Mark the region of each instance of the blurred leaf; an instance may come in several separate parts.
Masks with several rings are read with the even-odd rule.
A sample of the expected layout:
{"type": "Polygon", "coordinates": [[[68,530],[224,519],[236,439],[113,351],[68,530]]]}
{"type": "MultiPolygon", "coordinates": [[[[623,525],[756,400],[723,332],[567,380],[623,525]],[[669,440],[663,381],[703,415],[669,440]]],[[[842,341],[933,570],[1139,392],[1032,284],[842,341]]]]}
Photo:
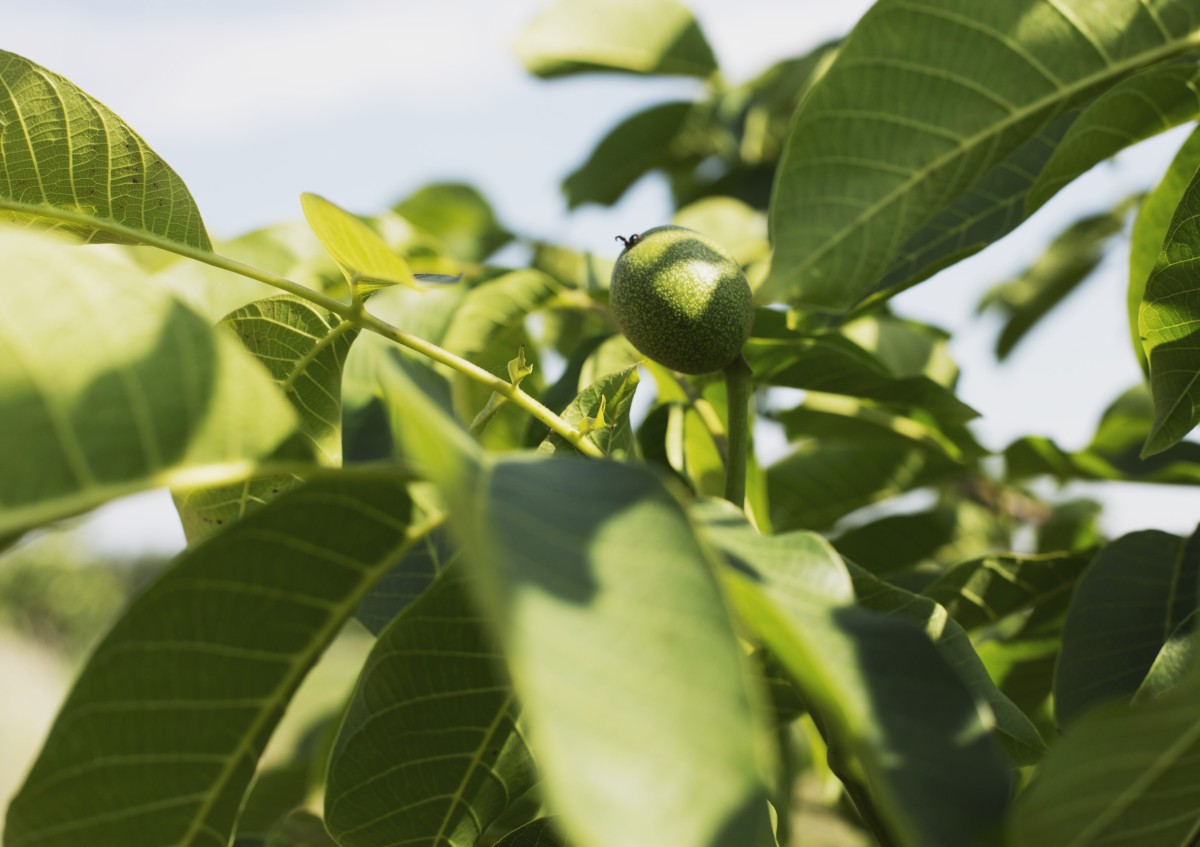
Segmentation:
{"type": "Polygon", "coordinates": [[[1026,213],[1030,215],[1065,186],[1097,164],[1140,141],[1200,116],[1200,70],[1193,56],[1176,63],[1150,68],[1125,79],[1103,92],[1085,108],[1058,145],[1030,190],[1026,203],[1026,213]]]}
{"type": "Polygon", "coordinates": [[[997,207],[1002,213],[1000,235],[1025,217],[1021,208],[1002,209],[1006,198],[1023,192],[1048,156],[1049,146],[1066,128],[1053,121],[1139,70],[1192,50],[1199,21],[1188,15],[1147,14],[1140,0],[1120,0],[1104,5],[1074,3],[1067,14],[1056,5],[992,4],[982,7],[971,0],[951,0],[927,9],[899,0],[881,0],[859,22],[830,67],[799,108],[781,163],[771,210],[774,254],[767,290],[773,295],[827,310],[847,310],[875,292],[877,298],[971,252],[992,239],[971,233],[974,221],[997,207]],[[929,255],[929,243],[948,230],[957,247],[929,255]],[[910,251],[930,257],[892,279],[894,265],[911,263],[910,251]],[[1018,152],[1034,160],[1022,175],[1009,161],[1018,152]],[[941,222],[937,214],[963,200],[972,205],[941,222]],[[991,178],[1001,184],[986,195],[976,189],[991,178]]]}
{"type": "Polygon", "coordinates": [[[773,843],[761,773],[768,771],[756,747],[753,693],[745,687],[743,657],[709,563],[682,510],[650,472],[614,462],[553,458],[486,459],[466,434],[409,384],[397,409],[405,422],[398,430],[410,449],[425,456],[427,469],[447,498],[477,584],[477,595],[494,621],[543,779],[543,791],[569,835],[597,844],[653,844],[764,847],[773,843]]]}
{"type": "Polygon", "coordinates": [[[547,78],[592,71],[614,71],[643,74],[667,74],[706,77],[717,70],[716,58],[690,11],[676,0],[557,0],[537,16],[519,35],[515,45],[516,52],[527,69],[540,77],[547,78]]]}
{"type": "Polygon", "coordinates": [[[910,621],[923,629],[973,697],[987,706],[995,716],[996,724],[993,730],[997,741],[1012,766],[1034,765],[1046,751],[1046,744],[1030,721],[995,685],[962,626],[948,614],[947,609],[928,597],[913,593],[889,584],[847,561],[857,599],[863,607],[884,615],[893,615],[910,621]]]}
{"type": "Polygon", "coordinates": [[[1090,276],[1101,263],[1113,238],[1123,230],[1126,209],[1130,204],[1127,200],[1112,211],[1079,219],[1061,232],[1039,258],[1017,277],[992,288],[985,294],[979,305],[979,312],[991,310],[1001,313],[1005,319],[995,347],[996,359],[1003,361],[1034,326],[1090,276]]]}
{"type": "Polygon", "coordinates": [[[743,622],[787,668],[829,746],[829,764],[845,783],[860,812],[880,838],[900,845],[960,845],[972,843],[997,824],[1008,801],[1010,787],[1007,769],[988,735],[988,707],[978,705],[923,631],[906,621],[856,609],[850,578],[834,550],[812,532],[760,537],[734,509],[713,506],[703,517],[704,532],[731,564],[722,574],[730,599],[743,622]]]}
{"type": "Polygon", "coordinates": [[[519,708],[500,672],[501,657],[467,593],[467,584],[460,566],[444,571],[420,597],[405,608],[380,634],[357,685],[331,757],[325,795],[325,820],[341,847],[382,847],[400,842],[474,844],[484,829],[536,781],[535,767],[516,724],[519,708]]]}
{"type": "Polygon", "coordinates": [[[1083,717],[1050,751],[1029,788],[1016,800],[1011,823],[1011,843],[1028,847],[1049,847],[1123,844],[1138,845],[1190,845],[1200,821],[1200,791],[1195,766],[1200,728],[1196,704],[1200,695],[1200,674],[1195,669],[1175,691],[1137,705],[1111,704],[1083,717]]]}
{"type": "Polygon", "coordinates": [[[265,843],[265,847],[339,847],[326,831],[323,821],[312,813],[299,808],[279,822],[268,834],[265,843]]]}
{"type": "Polygon", "coordinates": [[[381,474],[310,484],[284,496],[204,544],[184,553],[123,615],[85,665],[21,791],[10,806],[5,831],[9,844],[37,842],[52,847],[226,842],[259,755],[298,684],[377,578],[392,565],[424,530],[408,526],[410,503],[403,483],[381,474]]]}
{"type": "Polygon", "coordinates": [[[1189,615],[1176,625],[1159,652],[1134,696],[1133,702],[1160,696],[1180,683],[1200,658],[1200,646],[1197,642],[1197,624],[1200,619],[1200,610],[1193,610],[1189,615]]]}
{"type": "Polygon", "coordinates": [[[1143,342],[1139,316],[1147,283],[1163,248],[1174,213],[1200,164],[1200,131],[1193,131],[1178,151],[1160,181],[1144,200],[1133,227],[1130,252],[1130,272],[1127,307],[1134,350],[1144,371],[1150,372],[1143,342]]]}
{"type": "Polygon", "coordinates": [[[555,818],[539,818],[513,831],[496,843],[493,847],[571,847],[570,843],[561,836],[554,827],[555,818]]]}
{"type": "Polygon", "coordinates": [[[180,177],[118,116],[68,80],[13,53],[0,51],[0,126],[6,127],[3,155],[0,159],[0,220],[31,221],[61,229],[90,242],[138,243],[137,231],[206,251],[212,248],[194,200],[180,177]],[[114,222],[135,232],[118,235],[81,223],[66,223],[38,214],[50,206],[102,222],[114,222]]]}
{"type": "Polygon", "coordinates": [[[1192,268],[1200,252],[1200,177],[1193,176],[1174,213],[1162,250],[1146,283],[1139,319],[1143,344],[1149,363],[1149,381],[1155,409],[1154,423],[1142,450],[1143,457],[1159,453],[1182,440],[1200,419],[1200,387],[1195,376],[1200,369],[1194,328],[1200,319],[1193,293],[1196,289],[1192,268]]]}
{"type": "Polygon", "coordinates": [[[512,235],[499,223],[491,206],[479,191],[467,184],[448,182],[430,184],[422,187],[395,205],[393,210],[421,229],[436,237],[454,257],[467,262],[481,262],[512,239],[512,235]]]}
{"type": "Polygon", "coordinates": [[[527,316],[548,305],[559,294],[560,288],[553,278],[536,270],[519,270],[506,273],[467,291],[451,318],[441,341],[442,346],[461,355],[469,355],[487,349],[495,338],[504,332],[520,325],[527,316]]]}
{"type": "MultiPolygon", "coordinates": [[[[255,301],[225,317],[220,325],[232,330],[246,348],[264,365],[296,411],[305,448],[302,455],[312,455],[321,465],[340,466],[342,453],[341,402],[342,366],[359,331],[352,323],[289,294],[255,301]]],[[[176,490],[173,495],[190,544],[245,515],[302,481],[298,473],[251,478],[235,485],[176,490]]]]}
{"type": "Polygon", "coordinates": [[[962,563],[947,571],[921,593],[940,603],[965,630],[974,630],[999,621],[1009,615],[1032,608],[1061,595],[1070,595],[1080,575],[1092,560],[1095,551],[1087,550],[1077,553],[1053,553],[1037,555],[998,553],[962,563]]]}
{"type": "Polygon", "coordinates": [[[767,224],[765,215],[737,198],[716,196],[704,198],[679,209],[671,220],[676,225],[695,230],[711,237],[723,246],[739,264],[744,266],[766,258],[770,250],[767,238],[767,224]]]}
{"type": "Polygon", "coordinates": [[[259,365],[237,343],[152,284],[140,272],[95,253],[67,249],[59,239],[7,230],[0,232],[6,273],[21,284],[0,286],[0,534],[36,526],[147,488],[244,479],[258,462],[272,455],[296,430],[296,414],[259,365]]]}
{"type": "Polygon", "coordinates": [[[1036,527],[1037,543],[1037,553],[1049,553],[1055,551],[1076,551],[1100,545],[1104,542],[1104,537],[1097,524],[1103,506],[1097,501],[1088,499],[1078,499],[1057,504],[1043,522],[1036,527]]]}
{"type": "MultiPolygon", "coordinates": [[[[605,408],[605,426],[588,433],[587,438],[607,455],[628,456],[633,454],[634,437],[629,415],[634,393],[639,382],[637,368],[630,368],[602,377],[579,394],[559,416],[576,428],[586,418],[592,418],[597,415],[603,401],[605,408]]],[[[540,453],[551,454],[562,451],[574,454],[574,449],[561,436],[550,432],[539,449],[540,453]]]]}
{"type": "Polygon", "coordinates": [[[911,570],[924,563],[948,564],[979,555],[995,547],[998,541],[995,516],[979,505],[961,500],[954,503],[941,505],[921,512],[887,515],[871,522],[850,528],[831,540],[840,554],[876,575],[892,579],[895,574],[911,570]]]}
{"type": "Polygon", "coordinates": [[[695,103],[686,101],[664,103],[635,114],[618,124],[594,148],[586,162],[565,178],[562,188],[570,210],[589,203],[611,206],[635,183],[649,171],[668,165],[673,159],[672,147],[695,109],[695,103]]]}
{"type": "Polygon", "coordinates": [[[342,208],[315,194],[302,193],[301,202],[305,217],[320,241],[341,269],[352,289],[360,294],[397,284],[417,287],[409,265],[387,245],[370,227],[342,208]]]}
{"type": "Polygon", "coordinates": [[[921,407],[950,422],[963,422],[977,416],[977,412],[958,399],[952,392],[926,376],[895,375],[878,358],[849,339],[840,335],[808,336],[795,335],[789,338],[750,337],[744,351],[757,383],[866,398],[903,407],[921,407]]]}
{"type": "Polygon", "coordinates": [[[548,274],[565,287],[577,288],[595,295],[607,297],[606,291],[610,282],[615,259],[598,257],[590,253],[581,253],[565,248],[540,242],[535,249],[531,267],[548,274]]]}
{"type": "Polygon", "coordinates": [[[1093,708],[1112,700],[1129,700],[1137,690],[1163,646],[1177,626],[1196,610],[1200,555],[1195,539],[1184,539],[1155,529],[1124,535],[1101,550],[1079,581],[1070,604],[1062,633],[1062,644],[1054,681],[1055,715],[1059,727],[1068,727],[1093,708]]]}
{"type": "Polygon", "coordinates": [[[854,510],[900,493],[939,481],[960,472],[954,463],[918,448],[831,440],[808,441],[766,469],[772,522],[777,530],[800,529],[824,530],[854,510]]]}

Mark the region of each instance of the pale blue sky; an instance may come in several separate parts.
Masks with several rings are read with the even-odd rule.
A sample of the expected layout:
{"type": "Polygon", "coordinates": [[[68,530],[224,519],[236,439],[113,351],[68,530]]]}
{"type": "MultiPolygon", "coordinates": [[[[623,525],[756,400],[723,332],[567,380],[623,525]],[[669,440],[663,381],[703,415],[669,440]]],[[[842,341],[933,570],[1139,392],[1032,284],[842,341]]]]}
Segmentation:
{"type": "MultiPolygon", "coordinates": [[[[127,119],[188,182],[214,235],[226,236],[299,214],[298,194],[312,190],[359,212],[375,211],[430,179],[466,179],[482,188],[510,227],[540,237],[615,255],[613,233],[646,229],[670,216],[662,182],[646,180],[614,210],[586,209],[568,218],[557,184],[614,122],[645,105],[696,91],[695,81],[596,77],[541,83],[525,74],[508,48],[519,29],[544,3],[540,0],[498,3],[461,0],[306,2],[45,2],[6,2],[5,47],[67,76],[127,119]]],[[[1001,368],[991,361],[995,324],[972,316],[981,291],[1027,264],[1063,224],[1154,182],[1182,137],[1177,131],[1104,165],[1059,196],[1006,241],[897,298],[896,309],[955,331],[954,353],[963,370],[962,396],[985,415],[976,428],[995,449],[1024,433],[1051,435],[1068,447],[1083,447],[1109,401],[1139,378],[1124,325],[1125,254],[1121,251],[1001,368]]],[[[691,3],[729,78],[738,81],[847,29],[869,4],[864,0],[701,0],[691,3]]],[[[1104,486],[1110,532],[1150,527],[1189,532],[1200,513],[1200,491],[1182,488],[1104,486]]],[[[163,499],[150,497],[117,508],[137,520],[154,513],[152,537],[177,542],[163,499]]]]}

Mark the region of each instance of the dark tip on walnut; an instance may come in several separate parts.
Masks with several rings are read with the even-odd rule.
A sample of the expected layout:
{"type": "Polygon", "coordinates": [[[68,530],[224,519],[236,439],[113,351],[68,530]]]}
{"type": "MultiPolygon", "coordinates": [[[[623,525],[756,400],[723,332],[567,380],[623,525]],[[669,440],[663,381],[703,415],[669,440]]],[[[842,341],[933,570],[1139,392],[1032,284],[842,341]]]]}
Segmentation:
{"type": "Polygon", "coordinates": [[[637,244],[641,239],[640,235],[635,233],[627,238],[619,235],[615,237],[615,240],[621,241],[626,249],[628,249],[637,244]]]}

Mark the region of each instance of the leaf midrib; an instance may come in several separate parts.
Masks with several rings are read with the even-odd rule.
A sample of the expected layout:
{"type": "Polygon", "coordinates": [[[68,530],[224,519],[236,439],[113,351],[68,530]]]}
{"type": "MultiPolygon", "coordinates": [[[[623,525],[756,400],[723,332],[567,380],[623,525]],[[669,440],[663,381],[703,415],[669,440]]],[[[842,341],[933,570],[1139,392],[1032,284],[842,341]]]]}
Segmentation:
{"type": "MultiPolygon", "coordinates": [[[[1133,58],[1106,66],[1104,70],[1057,89],[1053,93],[1015,110],[1007,117],[975,135],[965,138],[962,144],[923,167],[913,171],[908,179],[871,206],[808,255],[807,259],[797,265],[794,274],[800,275],[813,266],[854,232],[864,227],[887,207],[901,199],[914,187],[934,172],[951,165],[956,159],[981,146],[1014,125],[1018,124],[1041,111],[1067,102],[1083,91],[1107,79],[1118,78],[1139,68],[1167,58],[1192,46],[1200,45],[1200,31],[1194,31],[1187,36],[1168,43],[1155,50],[1138,54],[1133,58]]],[[[940,211],[940,207],[925,217],[922,223],[927,223],[940,211]]]]}

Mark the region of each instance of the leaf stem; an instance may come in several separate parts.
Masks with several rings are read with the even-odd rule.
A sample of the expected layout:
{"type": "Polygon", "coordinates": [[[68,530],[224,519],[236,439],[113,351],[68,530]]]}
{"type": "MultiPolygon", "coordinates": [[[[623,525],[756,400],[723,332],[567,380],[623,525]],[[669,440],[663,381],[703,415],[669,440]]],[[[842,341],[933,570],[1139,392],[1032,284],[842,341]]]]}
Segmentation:
{"type": "Polygon", "coordinates": [[[749,407],[752,395],[751,370],[744,356],[740,354],[724,370],[727,399],[727,431],[728,459],[726,471],[725,498],[740,509],[744,509],[746,484],[747,454],[749,447],[749,407]]]}
{"type": "Polygon", "coordinates": [[[602,451],[557,414],[511,383],[440,347],[402,330],[366,312],[361,301],[346,303],[281,276],[215,253],[109,220],[62,208],[23,203],[0,197],[0,209],[44,220],[52,220],[110,234],[132,243],[154,247],[261,282],[319,306],[363,329],[374,332],[446,366],[490,388],[530,414],[565,439],[583,454],[596,458],[603,457],[602,451]]]}

